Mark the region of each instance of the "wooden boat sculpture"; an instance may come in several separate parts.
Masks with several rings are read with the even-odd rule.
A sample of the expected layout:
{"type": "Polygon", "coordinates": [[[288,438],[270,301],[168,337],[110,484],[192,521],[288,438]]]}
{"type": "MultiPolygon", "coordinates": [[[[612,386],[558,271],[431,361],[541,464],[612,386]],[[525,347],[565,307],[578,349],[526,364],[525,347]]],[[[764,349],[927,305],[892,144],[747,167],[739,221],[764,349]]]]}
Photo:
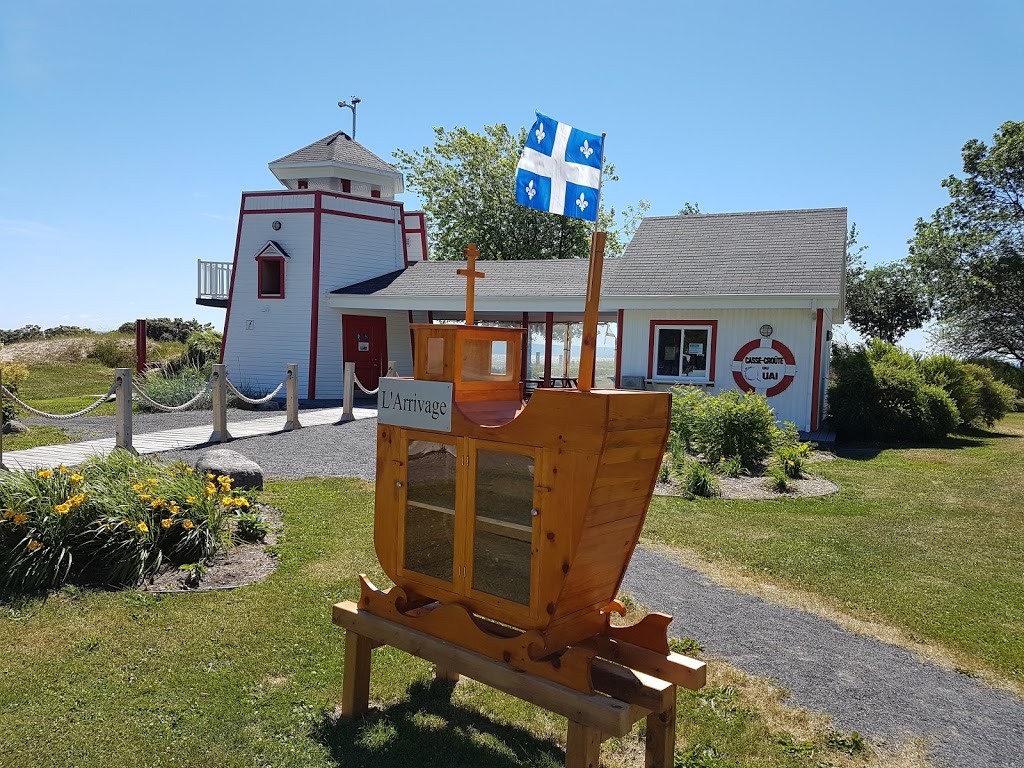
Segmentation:
{"type": "MultiPolygon", "coordinates": [[[[615,599],[638,539],[656,481],[669,430],[671,398],[667,392],[538,388],[524,405],[521,364],[525,329],[472,326],[472,289],[470,285],[466,325],[414,325],[414,382],[450,382],[452,397],[449,430],[378,424],[374,542],[381,567],[396,586],[383,593],[363,576],[360,609],[411,626],[531,673],[592,692],[591,661],[598,655],[693,689],[703,684],[703,664],[668,652],[666,614],[651,614],[634,627],[611,627],[610,612],[625,612],[615,599]]],[[[382,386],[381,423],[388,406],[430,412],[447,411],[416,396],[388,395],[382,386]]],[[[476,274],[471,250],[468,273],[476,274]]]]}

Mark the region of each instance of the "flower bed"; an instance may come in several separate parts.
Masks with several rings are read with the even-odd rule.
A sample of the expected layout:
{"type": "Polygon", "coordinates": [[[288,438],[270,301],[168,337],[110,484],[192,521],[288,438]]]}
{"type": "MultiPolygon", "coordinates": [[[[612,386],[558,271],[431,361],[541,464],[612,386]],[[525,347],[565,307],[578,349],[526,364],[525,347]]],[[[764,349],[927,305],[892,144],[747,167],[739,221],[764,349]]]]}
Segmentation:
{"type": "Polygon", "coordinates": [[[247,512],[256,495],[253,491],[234,492],[230,477],[203,476],[182,462],[166,465],[117,450],[109,456],[90,460],[74,470],[65,467],[0,475],[0,591],[19,592],[56,588],[68,582],[123,587],[136,586],[167,562],[178,565],[206,563],[231,539],[231,521],[247,512]]]}

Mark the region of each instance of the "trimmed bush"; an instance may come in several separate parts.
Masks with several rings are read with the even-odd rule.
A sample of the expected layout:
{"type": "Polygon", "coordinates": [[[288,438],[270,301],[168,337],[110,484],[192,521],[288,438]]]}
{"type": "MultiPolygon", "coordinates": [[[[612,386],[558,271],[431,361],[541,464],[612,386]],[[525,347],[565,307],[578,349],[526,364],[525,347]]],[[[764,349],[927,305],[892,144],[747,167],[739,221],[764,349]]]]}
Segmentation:
{"type": "Polygon", "coordinates": [[[88,354],[89,358],[94,359],[111,368],[133,368],[136,362],[134,346],[130,340],[113,337],[107,337],[99,340],[88,354]]]}
{"type": "Polygon", "coordinates": [[[980,415],[978,420],[988,426],[992,426],[1009,412],[1014,410],[1017,393],[1015,389],[1009,385],[996,379],[992,371],[988,368],[972,364],[966,364],[962,366],[977,380],[980,386],[978,397],[980,415]]]}
{"type": "Polygon", "coordinates": [[[761,395],[740,393],[734,389],[722,393],[715,397],[706,396],[698,402],[693,421],[692,445],[694,450],[703,455],[705,461],[712,465],[718,463],[722,457],[738,457],[742,466],[750,468],[760,465],[771,453],[773,435],[776,429],[774,414],[765,397],[761,395]]]}

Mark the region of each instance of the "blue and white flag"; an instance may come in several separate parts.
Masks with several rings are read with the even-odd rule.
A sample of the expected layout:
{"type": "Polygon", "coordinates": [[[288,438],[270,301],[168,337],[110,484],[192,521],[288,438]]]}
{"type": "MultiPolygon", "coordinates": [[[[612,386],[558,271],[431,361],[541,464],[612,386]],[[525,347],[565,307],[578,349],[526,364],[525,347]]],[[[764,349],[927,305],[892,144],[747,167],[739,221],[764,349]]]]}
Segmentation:
{"type": "Polygon", "coordinates": [[[537,120],[530,131],[516,173],[516,199],[518,204],[538,210],[596,222],[603,157],[603,136],[581,131],[537,112],[537,120]]]}

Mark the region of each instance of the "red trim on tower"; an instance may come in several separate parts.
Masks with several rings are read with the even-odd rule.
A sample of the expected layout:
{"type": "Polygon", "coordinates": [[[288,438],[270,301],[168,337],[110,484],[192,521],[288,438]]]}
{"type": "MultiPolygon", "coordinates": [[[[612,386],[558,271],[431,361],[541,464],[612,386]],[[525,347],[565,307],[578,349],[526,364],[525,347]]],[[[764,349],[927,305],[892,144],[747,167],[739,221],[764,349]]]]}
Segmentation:
{"type": "Polygon", "coordinates": [[[408,268],[410,263],[409,258],[407,237],[406,237],[404,204],[400,211],[400,224],[403,252],[403,256],[405,268],[408,268]]]}
{"type": "Polygon", "coordinates": [[[276,214],[299,213],[314,213],[316,208],[281,208],[279,209],[247,209],[244,213],[251,214],[276,214]]]}
{"type": "Polygon", "coordinates": [[[321,222],[322,192],[318,191],[315,194],[315,210],[313,226],[311,317],[310,342],[310,358],[307,391],[307,397],[310,401],[315,399],[318,346],[318,328],[320,273],[321,241],[321,222]]]}
{"type": "Polygon", "coordinates": [[[391,224],[395,223],[394,218],[388,218],[357,213],[348,211],[344,211],[325,208],[318,212],[338,216],[379,222],[391,224]]]}
{"type": "Polygon", "coordinates": [[[398,207],[403,204],[397,201],[384,199],[369,198],[356,195],[333,192],[325,190],[295,190],[285,189],[278,191],[269,191],[247,192],[243,193],[243,200],[248,197],[287,196],[319,194],[338,199],[350,199],[369,204],[377,204],[398,207]]]}
{"type": "Polygon", "coordinates": [[[812,400],[811,406],[810,431],[814,433],[818,428],[820,413],[820,383],[822,359],[823,314],[823,309],[818,309],[816,317],[815,342],[813,365],[812,400]]]}
{"type": "Polygon", "coordinates": [[[621,363],[622,345],[624,318],[624,309],[619,309],[617,315],[616,351],[615,354],[615,387],[618,389],[621,385],[621,363]]]}
{"type": "Polygon", "coordinates": [[[718,320],[651,320],[649,334],[648,379],[653,379],[653,364],[655,353],[655,332],[656,326],[711,326],[711,339],[708,366],[708,381],[697,383],[709,385],[714,384],[717,361],[718,320]]]}
{"type": "Polygon", "coordinates": [[[236,241],[233,258],[233,263],[225,321],[219,363],[223,364],[225,350],[227,346],[229,323],[230,319],[235,280],[236,275],[242,225],[245,212],[244,208],[246,195],[243,194],[240,203],[239,216],[236,235],[236,241]]]}

